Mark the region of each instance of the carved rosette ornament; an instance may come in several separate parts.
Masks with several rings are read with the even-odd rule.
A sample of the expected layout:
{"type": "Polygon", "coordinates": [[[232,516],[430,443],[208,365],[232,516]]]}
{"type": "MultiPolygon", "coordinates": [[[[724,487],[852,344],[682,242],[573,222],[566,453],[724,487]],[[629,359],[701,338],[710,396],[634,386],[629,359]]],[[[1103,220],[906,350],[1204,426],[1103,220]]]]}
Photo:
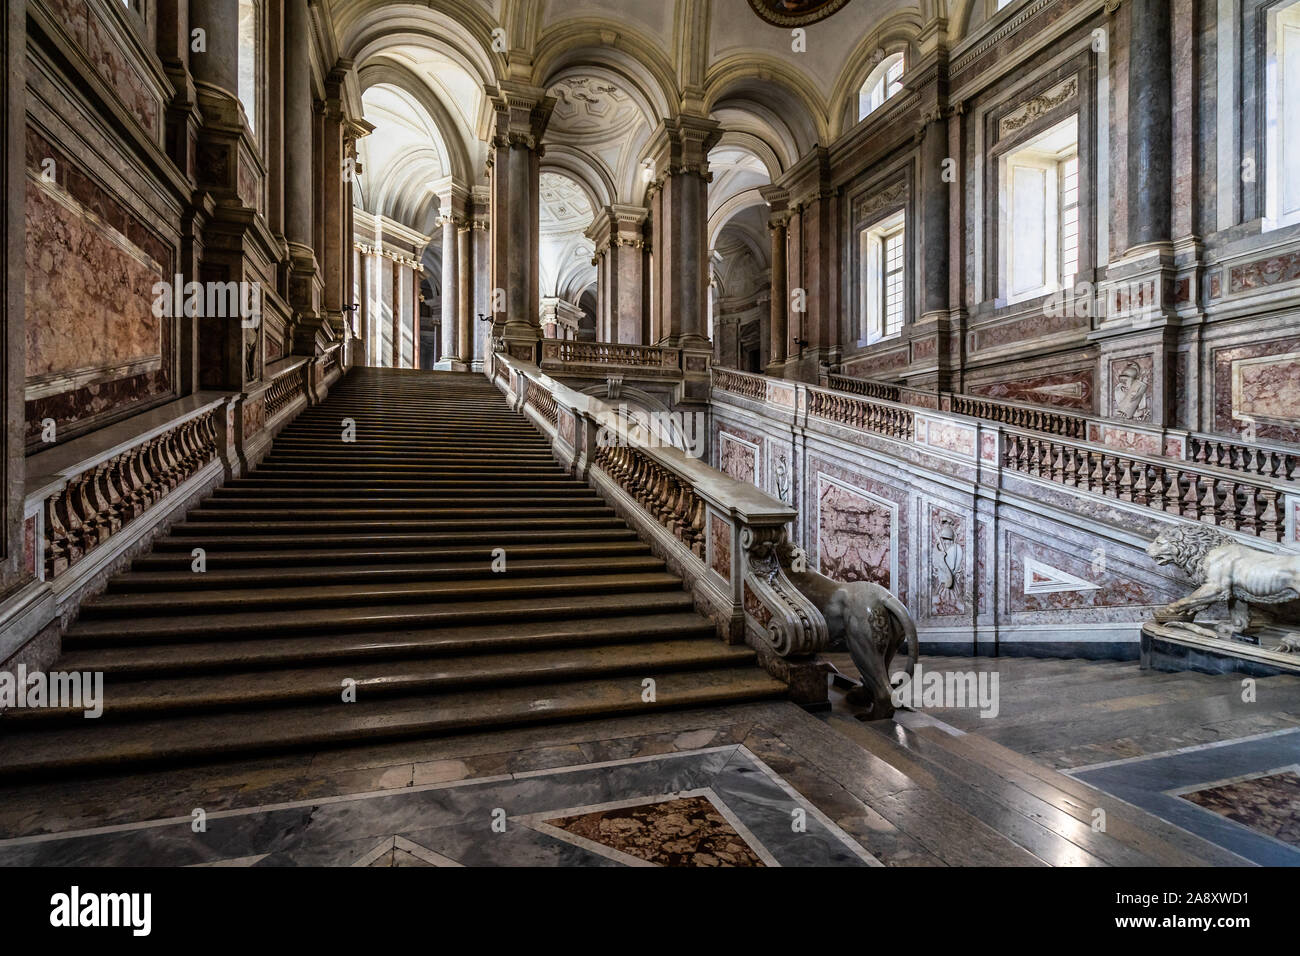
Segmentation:
{"type": "Polygon", "coordinates": [[[770,526],[761,528],[746,527],[741,530],[740,544],[744,554],[744,587],[748,605],[751,597],[761,605],[767,618],[766,639],[777,655],[784,658],[806,656],[825,649],[829,643],[829,633],[825,619],[814,603],[795,587],[786,575],[779,559],[779,549],[786,535],[785,526],[770,526]]]}

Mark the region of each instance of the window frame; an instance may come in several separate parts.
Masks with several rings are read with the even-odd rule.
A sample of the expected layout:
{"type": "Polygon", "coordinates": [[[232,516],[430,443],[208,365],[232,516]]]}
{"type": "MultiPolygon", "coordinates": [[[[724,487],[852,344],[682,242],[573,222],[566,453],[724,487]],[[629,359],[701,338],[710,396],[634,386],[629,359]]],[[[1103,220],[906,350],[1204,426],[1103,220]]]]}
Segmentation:
{"type": "Polygon", "coordinates": [[[1300,149],[1292,150],[1286,142],[1287,136],[1300,137],[1300,120],[1285,121],[1300,112],[1300,0],[1271,4],[1264,12],[1264,31],[1261,70],[1263,84],[1260,122],[1261,128],[1260,152],[1264,160],[1264,174],[1261,178],[1261,232],[1270,232],[1300,223],[1300,149]],[[1295,73],[1288,85],[1283,71],[1281,30],[1284,25],[1292,31],[1295,49],[1290,55],[1295,73]],[[1296,99],[1290,104],[1289,92],[1296,99]],[[1285,201],[1287,208],[1278,208],[1285,201]]]}
{"type": "MultiPolygon", "coordinates": [[[[264,95],[266,85],[266,3],[262,0],[239,0],[238,7],[242,8],[246,4],[253,9],[254,33],[252,48],[253,68],[252,110],[250,115],[250,104],[244,100],[240,90],[236,89],[236,97],[244,111],[249,132],[255,142],[261,142],[261,130],[266,118],[264,95]]],[[[237,25],[237,85],[242,85],[242,54],[244,47],[244,37],[237,25]]]]}
{"type": "Polygon", "coordinates": [[[1000,304],[1015,305],[1050,295],[1062,289],[1066,278],[1063,268],[1063,223],[1065,208],[1062,201],[1063,167],[1071,160],[1076,161],[1075,270],[1072,276],[1076,281],[1082,252],[1082,172],[1079,116],[1076,112],[1026,137],[998,156],[998,276],[996,295],[1000,304]],[[1043,282],[1032,287],[1016,288],[1013,263],[1023,263],[1025,259],[1017,248],[1016,220],[1018,187],[1015,181],[1016,172],[1022,169],[1041,171],[1043,184],[1041,240],[1043,244],[1042,269],[1043,282]],[[1074,134],[1073,143],[1068,147],[1052,150],[1039,145],[1072,124],[1074,134]]]}
{"type": "Polygon", "coordinates": [[[905,207],[888,212],[862,227],[859,232],[859,313],[858,346],[863,347],[901,336],[908,319],[908,270],[909,266],[907,217],[905,207]],[[899,315],[897,326],[890,331],[889,314],[889,278],[894,275],[899,277],[898,299],[899,315]],[[888,270],[888,243],[895,238],[899,241],[900,264],[896,270],[888,270]]]}
{"type": "Polygon", "coordinates": [[[902,78],[906,75],[907,65],[905,50],[896,50],[883,58],[871,71],[858,89],[856,109],[857,122],[861,122],[877,112],[891,99],[905,89],[902,78]],[[873,99],[878,88],[881,92],[881,99],[864,112],[863,108],[864,95],[873,99]],[[898,66],[898,75],[891,83],[889,76],[895,66],[898,66]],[[888,92],[891,86],[898,87],[892,92],[888,92]]]}

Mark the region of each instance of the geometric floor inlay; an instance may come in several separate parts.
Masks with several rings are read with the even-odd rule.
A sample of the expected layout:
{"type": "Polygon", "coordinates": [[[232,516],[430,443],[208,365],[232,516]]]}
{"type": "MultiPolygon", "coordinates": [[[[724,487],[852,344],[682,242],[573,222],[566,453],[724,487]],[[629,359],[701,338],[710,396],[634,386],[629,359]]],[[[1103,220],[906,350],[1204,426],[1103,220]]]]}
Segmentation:
{"type": "Polygon", "coordinates": [[[177,806],[174,816],[90,829],[0,840],[0,866],[604,866],[880,866],[880,862],[743,745],[729,745],[671,753],[206,813],[206,827],[195,832],[192,807],[177,806]]]}
{"type": "Polygon", "coordinates": [[[1293,846],[1300,847],[1300,775],[1294,768],[1279,772],[1262,774],[1182,793],[1181,798],[1293,846]]]}
{"type": "Polygon", "coordinates": [[[1066,770],[1068,775],[1127,802],[1241,857],[1243,863],[1267,866],[1300,866],[1300,730],[1288,729],[1066,770]]]}
{"type": "Polygon", "coordinates": [[[618,806],[542,821],[567,834],[659,866],[730,867],[764,866],[764,862],[711,799],[701,794],[627,806],[618,806]]]}

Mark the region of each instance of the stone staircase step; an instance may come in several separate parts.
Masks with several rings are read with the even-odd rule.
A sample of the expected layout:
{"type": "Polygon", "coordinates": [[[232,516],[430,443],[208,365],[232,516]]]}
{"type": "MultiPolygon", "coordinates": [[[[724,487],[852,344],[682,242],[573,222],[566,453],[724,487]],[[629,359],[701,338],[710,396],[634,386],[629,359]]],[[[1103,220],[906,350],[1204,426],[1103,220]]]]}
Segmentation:
{"type": "Polygon", "coordinates": [[[285,587],[270,593],[240,589],[202,590],[188,587],[179,591],[148,593],[104,593],[82,603],[81,620],[183,613],[227,613],[237,609],[253,613],[269,608],[316,608],[383,604],[430,603],[442,601],[492,601],[525,593],[541,596],[555,594],[627,594],[636,592],[680,589],[680,577],[660,571],[619,574],[592,575],[575,581],[565,577],[506,578],[498,574],[492,580],[348,583],[285,587]]]}
{"type": "Polygon", "coordinates": [[[392,660],[440,655],[510,653],[547,647],[578,647],[608,643],[714,637],[713,625],[690,610],[549,621],[513,621],[508,623],[421,630],[350,631],[299,637],[267,637],[247,640],[95,647],[69,651],[60,659],[60,666],[69,671],[101,671],[108,675],[133,677],[185,673],[209,673],[239,669],[258,669],[340,661],[392,660]]]}
{"type": "Polygon", "coordinates": [[[276,709],[273,721],[260,711],[200,715],[180,721],[168,719],[99,725],[92,733],[79,725],[0,735],[0,779],[31,779],[55,773],[122,770],[165,763],[191,762],[295,750],[314,749],[580,719],[587,719],[784,697],[787,687],[757,668],[728,668],[665,674],[656,678],[656,702],[643,702],[643,675],[389,699],[343,704],[276,709]]]}
{"type": "MultiPolygon", "coordinates": [[[[492,548],[481,545],[476,546],[429,548],[396,545],[388,547],[362,548],[333,548],[323,552],[315,548],[271,550],[204,550],[208,573],[214,570],[267,567],[279,567],[309,570],[338,565],[358,567],[374,564],[422,562],[420,566],[437,568],[456,563],[487,564],[493,560],[492,548]]],[[[508,572],[518,571],[520,561],[532,562],[542,558],[564,561],[589,558],[617,558],[650,555],[650,548],[638,540],[613,540],[572,543],[515,544],[509,547],[508,572]]],[[[178,570],[190,575],[193,560],[190,551],[177,549],[173,551],[157,551],[137,558],[132,562],[131,571],[157,571],[178,570]]]]}
{"type": "MultiPolygon", "coordinates": [[[[389,661],[354,661],[285,669],[156,678],[140,681],[112,679],[105,683],[102,721],[160,717],[184,718],[201,711],[236,710],[304,704],[343,704],[344,681],[355,681],[356,701],[408,695],[442,693],[480,687],[546,683],[634,674],[645,676],[687,670],[752,665],[755,657],[751,648],[729,646],[710,638],[614,644],[586,648],[578,655],[569,648],[524,650],[513,653],[389,661]]],[[[36,708],[13,710],[7,721],[26,727],[85,720],[83,709],[36,708]]]]}
{"type": "Polygon", "coordinates": [[[81,618],[70,627],[63,640],[65,648],[199,640],[260,638],[279,634],[334,633],[351,630],[406,629],[467,625],[491,621],[563,620],[599,616],[603,614],[659,613],[692,609],[692,597],[683,591],[627,593],[498,599],[489,606],[482,601],[452,602],[422,605],[315,608],[247,613],[206,614],[200,617],[183,612],[178,616],[161,615],[147,618],[81,618]]]}
{"type": "Polygon", "coordinates": [[[513,576],[564,576],[615,571],[625,573],[663,571],[664,561],[653,556],[604,556],[597,558],[554,558],[510,561],[503,572],[492,571],[490,554],[483,561],[457,564],[399,563],[313,567],[266,567],[244,570],[216,568],[209,559],[206,572],[198,573],[188,569],[173,571],[131,571],[115,577],[110,583],[107,594],[167,591],[198,588],[207,589],[300,587],[328,584],[365,584],[372,582],[478,580],[509,579],[513,576]]]}

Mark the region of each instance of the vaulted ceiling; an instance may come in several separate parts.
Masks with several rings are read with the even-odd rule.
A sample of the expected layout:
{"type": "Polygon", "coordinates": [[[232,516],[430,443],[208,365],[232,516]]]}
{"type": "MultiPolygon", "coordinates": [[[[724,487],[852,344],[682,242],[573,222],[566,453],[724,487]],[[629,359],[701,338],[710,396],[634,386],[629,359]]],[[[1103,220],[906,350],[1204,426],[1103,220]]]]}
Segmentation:
{"type": "Polygon", "coordinates": [[[557,100],[545,138],[544,168],[556,192],[562,179],[584,196],[591,210],[614,203],[640,204],[644,201],[643,150],[661,119],[685,113],[707,115],[720,123],[724,136],[710,158],[716,176],[710,191],[710,238],[715,241],[728,220],[761,203],[757,188],[777,178],[815,144],[828,144],[856,120],[856,92],[884,53],[907,49],[914,56],[936,36],[953,41],[983,16],[987,0],[855,0],[788,4],[778,0],[346,0],[315,0],[343,58],[353,60],[363,93],[364,117],[377,128],[363,143],[360,200],[366,208],[431,233],[437,201],[423,186],[439,176],[452,175],[469,186],[485,183],[486,137],[490,119],[485,87],[510,79],[541,87],[557,100]],[[755,5],[776,8],[835,10],[797,34],[758,15],[755,5]]]}

